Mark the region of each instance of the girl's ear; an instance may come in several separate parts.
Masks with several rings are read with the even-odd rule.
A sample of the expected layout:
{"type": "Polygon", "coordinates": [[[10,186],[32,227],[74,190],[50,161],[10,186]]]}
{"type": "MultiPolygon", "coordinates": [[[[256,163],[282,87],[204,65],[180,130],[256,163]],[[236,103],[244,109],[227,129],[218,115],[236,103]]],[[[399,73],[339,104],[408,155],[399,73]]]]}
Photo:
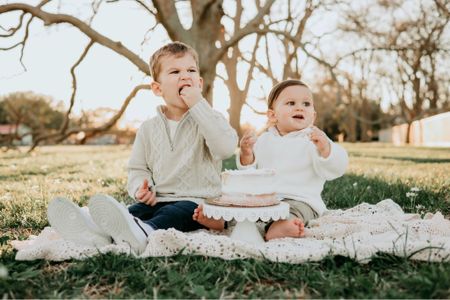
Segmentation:
{"type": "Polygon", "coordinates": [[[277,121],[274,111],[272,109],[268,109],[267,114],[266,112],[268,119],[269,126],[270,125],[274,125],[278,122],[277,121]]]}
{"type": "Polygon", "coordinates": [[[162,96],[162,91],[159,83],[155,81],[154,80],[151,84],[151,88],[153,92],[156,96],[162,96]]]}

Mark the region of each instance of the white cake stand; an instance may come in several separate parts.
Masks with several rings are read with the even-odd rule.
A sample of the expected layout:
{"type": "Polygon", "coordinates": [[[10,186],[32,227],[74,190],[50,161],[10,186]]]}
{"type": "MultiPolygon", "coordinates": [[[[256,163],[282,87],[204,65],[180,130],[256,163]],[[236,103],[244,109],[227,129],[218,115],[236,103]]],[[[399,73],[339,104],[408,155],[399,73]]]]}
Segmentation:
{"type": "Polygon", "coordinates": [[[265,222],[272,220],[276,221],[280,219],[286,219],[289,215],[289,204],[282,202],[280,204],[272,206],[260,207],[237,207],[219,206],[205,203],[203,206],[203,211],[206,216],[218,220],[222,218],[226,221],[230,221],[234,218],[237,222],[231,235],[232,239],[243,241],[254,244],[264,243],[264,240],[257,228],[255,222],[259,219],[265,222]]]}

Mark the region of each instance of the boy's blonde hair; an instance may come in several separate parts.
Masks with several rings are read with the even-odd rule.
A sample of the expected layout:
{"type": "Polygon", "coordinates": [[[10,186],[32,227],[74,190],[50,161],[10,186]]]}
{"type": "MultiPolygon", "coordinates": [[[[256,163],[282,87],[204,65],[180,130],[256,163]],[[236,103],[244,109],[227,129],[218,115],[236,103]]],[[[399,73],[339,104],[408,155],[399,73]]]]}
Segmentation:
{"type": "Polygon", "coordinates": [[[195,49],[188,45],[181,42],[176,41],[171,43],[167,44],[159,49],[151,56],[149,65],[150,67],[150,73],[154,81],[157,81],[159,75],[161,71],[161,59],[166,56],[170,55],[178,58],[184,56],[187,52],[193,57],[196,63],[197,68],[199,68],[199,61],[198,54],[195,49]]]}
{"type": "Polygon", "coordinates": [[[269,94],[268,99],[267,98],[268,109],[272,109],[274,107],[272,107],[274,102],[278,97],[281,92],[286,88],[290,86],[294,86],[296,85],[303,86],[309,89],[309,86],[300,80],[290,79],[288,79],[280,82],[273,87],[269,94]]]}

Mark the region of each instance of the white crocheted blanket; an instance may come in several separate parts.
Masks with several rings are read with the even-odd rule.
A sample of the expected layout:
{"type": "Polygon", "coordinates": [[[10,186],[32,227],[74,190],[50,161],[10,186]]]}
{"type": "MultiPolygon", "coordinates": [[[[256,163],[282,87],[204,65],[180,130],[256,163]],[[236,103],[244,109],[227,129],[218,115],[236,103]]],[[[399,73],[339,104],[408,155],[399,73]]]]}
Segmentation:
{"type": "MultiPolygon", "coordinates": [[[[147,249],[138,257],[172,256],[177,254],[213,256],[228,259],[254,258],[280,262],[299,263],[310,261],[318,261],[329,255],[339,255],[351,257],[363,263],[368,261],[377,253],[387,253],[416,260],[433,261],[450,261],[450,221],[439,212],[433,214],[429,213],[422,218],[416,214],[407,214],[392,200],[388,199],[373,205],[364,203],[346,210],[332,210],[316,220],[310,222],[309,227],[305,229],[305,238],[296,239],[290,238],[278,239],[258,245],[254,245],[230,239],[230,231],[220,233],[201,230],[189,233],[185,233],[172,229],[155,231],[149,236],[147,249]]],[[[12,241],[13,246],[18,250],[16,260],[25,260],[44,259],[54,261],[73,259],[81,259],[102,253],[131,253],[129,248],[112,244],[98,249],[77,245],[72,242],[61,239],[52,228],[47,227],[37,236],[31,236],[27,241],[12,241]]]]}

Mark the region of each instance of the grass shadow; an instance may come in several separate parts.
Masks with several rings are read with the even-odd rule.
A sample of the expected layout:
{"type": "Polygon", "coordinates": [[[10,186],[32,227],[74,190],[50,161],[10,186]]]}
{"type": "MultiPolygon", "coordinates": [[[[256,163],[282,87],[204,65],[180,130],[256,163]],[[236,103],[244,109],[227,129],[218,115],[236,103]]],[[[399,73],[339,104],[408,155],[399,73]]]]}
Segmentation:
{"type": "Polygon", "coordinates": [[[408,161],[416,163],[438,163],[436,164],[445,163],[450,163],[450,159],[442,158],[423,158],[405,157],[401,157],[385,156],[381,156],[381,158],[386,159],[390,159],[402,161],[408,161]]]}
{"type": "Polygon", "coordinates": [[[450,159],[448,158],[430,158],[403,156],[393,156],[373,155],[365,153],[361,153],[351,152],[350,155],[352,157],[362,157],[367,158],[369,157],[383,159],[397,160],[400,161],[409,161],[415,163],[428,163],[437,164],[446,163],[450,163],[450,159]]]}

